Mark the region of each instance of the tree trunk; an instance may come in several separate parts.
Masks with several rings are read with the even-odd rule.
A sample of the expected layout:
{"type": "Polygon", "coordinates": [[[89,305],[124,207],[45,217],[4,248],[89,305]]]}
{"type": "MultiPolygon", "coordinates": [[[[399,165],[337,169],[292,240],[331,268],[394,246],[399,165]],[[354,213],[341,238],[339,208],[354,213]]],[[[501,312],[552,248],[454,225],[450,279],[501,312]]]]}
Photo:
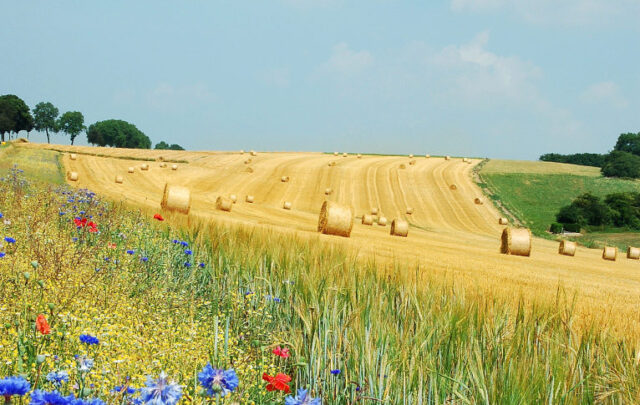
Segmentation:
{"type": "Polygon", "coordinates": [[[48,128],[45,128],[45,130],[47,138],[47,142],[49,145],[50,141],[50,136],[48,130],[48,128]]]}

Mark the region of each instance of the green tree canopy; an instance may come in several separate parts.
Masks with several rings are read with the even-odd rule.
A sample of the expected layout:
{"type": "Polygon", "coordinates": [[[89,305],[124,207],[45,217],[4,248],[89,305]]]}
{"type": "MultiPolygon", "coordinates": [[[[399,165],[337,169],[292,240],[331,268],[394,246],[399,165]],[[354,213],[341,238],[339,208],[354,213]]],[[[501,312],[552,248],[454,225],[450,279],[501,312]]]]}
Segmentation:
{"type": "Polygon", "coordinates": [[[112,119],[112,120],[99,121],[89,126],[87,133],[87,138],[89,143],[100,146],[109,146],[125,148],[151,149],[151,141],[143,132],[136,128],[136,126],[125,121],[112,119]]]}
{"type": "Polygon", "coordinates": [[[565,224],[573,224],[599,226],[609,224],[611,220],[612,213],[610,208],[596,196],[588,193],[579,196],[569,205],[561,208],[556,217],[557,222],[565,224]]]}
{"type": "Polygon", "coordinates": [[[172,144],[170,145],[164,141],[160,141],[162,142],[157,143],[155,147],[156,150],[184,150],[184,148],[177,144],[172,144]]]}
{"type": "Polygon", "coordinates": [[[29,108],[23,100],[16,96],[10,94],[1,96],[0,97],[0,132],[2,136],[2,141],[5,141],[5,133],[17,132],[24,130],[28,132],[34,128],[34,120],[29,108]]]}
{"type": "Polygon", "coordinates": [[[72,111],[70,112],[66,112],[62,115],[58,121],[57,126],[59,130],[69,135],[71,140],[71,145],[73,145],[75,139],[82,131],[86,129],[84,123],[84,119],[83,114],[77,111],[72,111]]]}
{"type": "Polygon", "coordinates": [[[620,135],[614,148],[615,151],[622,151],[630,153],[640,157],[640,132],[636,134],[632,133],[626,133],[620,135]]]}
{"type": "Polygon", "coordinates": [[[33,111],[34,119],[34,128],[38,131],[45,131],[47,138],[47,142],[50,143],[50,136],[49,131],[56,133],[58,132],[57,125],[57,120],[59,111],[51,102],[40,102],[35,107],[33,111]]]}
{"type": "Polygon", "coordinates": [[[638,178],[640,178],[640,157],[626,151],[614,150],[606,157],[605,162],[601,170],[602,174],[607,177],[638,178]]]}

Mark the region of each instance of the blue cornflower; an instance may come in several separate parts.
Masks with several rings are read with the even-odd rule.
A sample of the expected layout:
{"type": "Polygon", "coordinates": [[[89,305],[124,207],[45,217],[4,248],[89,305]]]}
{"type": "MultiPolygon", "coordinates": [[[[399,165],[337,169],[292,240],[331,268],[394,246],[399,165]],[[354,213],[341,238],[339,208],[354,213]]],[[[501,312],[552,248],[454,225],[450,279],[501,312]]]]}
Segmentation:
{"type": "Polygon", "coordinates": [[[76,358],[78,365],[78,370],[82,373],[91,371],[94,365],[94,360],[85,356],[78,356],[76,358]]]}
{"type": "Polygon", "coordinates": [[[78,240],[78,238],[77,237],[73,237],[72,240],[73,242],[77,242],[78,240]]]}
{"type": "Polygon", "coordinates": [[[128,386],[127,387],[119,386],[115,386],[111,391],[111,393],[118,394],[132,395],[136,393],[138,391],[137,390],[133,388],[128,386]]]}
{"type": "Polygon", "coordinates": [[[158,378],[154,379],[149,376],[145,384],[146,386],[140,389],[140,398],[144,404],[161,405],[175,405],[180,399],[182,395],[182,387],[174,382],[168,381],[168,378],[165,372],[161,372],[158,378]]]}
{"type": "Polygon", "coordinates": [[[142,257],[141,260],[143,262],[147,262],[148,261],[148,257],[142,257]]]}
{"type": "Polygon", "coordinates": [[[277,297],[273,297],[273,301],[277,303],[280,303],[281,301],[281,299],[277,297]]]}
{"type": "Polygon", "coordinates": [[[63,216],[67,213],[65,212],[59,212],[60,217],[61,216],[63,216]]]}
{"type": "Polygon", "coordinates": [[[302,389],[298,389],[296,397],[290,396],[285,397],[285,405],[321,405],[322,403],[321,398],[314,398],[309,395],[308,390],[302,389]]]}
{"type": "Polygon", "coordinates": [[[177,244],[179,243],[179,241],[175,239],[174,240],[173,238],[172,243],[177,244]]]}
{"type": "Polygon", "coordinates": [[[73,403],[75,398],[71,393],[69,396],[65,397],[57,391],[48,392],[40,390],[35,390],[31,395],[31,400],[30,405],[69,405],[73,403]]]}
{"type": "Polygon", "coordinates": [[[331,374],[335,375],[339,375],[341,372],[341,370],[339,369],[334,369],[330,371],[331,373],[331,374]]]}
{"type": "Polygon", "coordinates": [[[79,213],[80,215],[84,215],[85,213],[85,211],[80,211],[79,213]]]}
{"type": "Polygon", "coordinates": [[[27,380],[22,377],[18,376],[11,376],[0,379],[0,397],[5,397],[5,402],[9,403],[11,397],[15,395],[22,396],[29,392],[31,388],[30,384],[27,380]]]}
{"type": "Polygon", "coordinates": [[[186,262],[185,261],[184,266],[188,268],[191,267],[192,264],[190,262],[186,262]]]}
{"type": "Polygon", "coordinates": [[[110,260],[110,258],[109,257],[105,257],[104,260],[105,262],[109,262],[110,260]]]}
{"type": "Polygon", "coordinates": [[[8,243],[12,244],[16,243],[16,240],[14,238],[10,237],[5,237],[4,240],[8,243]]]}
{"type": "Polygon", "coordinates": [[[67,372],[65,371],[53,371],[49,373],[48,373],[46,377],[46,380],[52,383],[56,388],[60,388],[61,384],[69,381],[69,377],[67,372]]]}
{"type": "Polygon", "coordinates": [[[184,253],[187,255],[192,255],[192,251],[188,249],[187,249],[183,251],[185,252],[184,253]]]}
{"type": "Polygon", "coordinates": [[[6,257],[4,256],[6,255],[5,252],[0,252],[0,258],[6,257]]]}
{"type": "Polygon", "coordinates": [[[136,252],[133,250],[127,250],[126,253],[130,255],[132,255],[136,252]]]}
{"type": "Polygon", "coordinates": [[[180,244],[184,247],[188,247],[189,245],[189,243],[185,241],[181,241],[180,244]]]}
{"type": "Polygon", "coordinates": [[[200,262],[198,266],[201,268],[204,268],[206,266],[204,262],[201,262],[201,264],[200,262]]]}
{"type": "Polygon", "coordinates": [[[95,337],[87,334],[83,334],[79,336],[79,338],[80,342],[89,345],[95,345],[99,344],[99,339],[98,339],[95,337]]]}
{"type": "Polygon", "coordinates": [[[70,402],[69,405],[106,405],[105,402],[99,399],[95,398],[91,399],[76,399],[70,402]]]}
{"type": "Polygon", "coordinates": [[[208,363],[198,375],[198,379],[202,387],[204,387],[207,391],[208,395],[212,396],[218,394],[225,396],[229,393],[234,391],[239,386],[239,381],[235,371],[232,369],[225,370],[221,369],[215,369],[208,363]]]}
{"type": "Polygon", "coordinates": [[[0,211],[0,219],[3,218],[3,215],[0,211]]]}

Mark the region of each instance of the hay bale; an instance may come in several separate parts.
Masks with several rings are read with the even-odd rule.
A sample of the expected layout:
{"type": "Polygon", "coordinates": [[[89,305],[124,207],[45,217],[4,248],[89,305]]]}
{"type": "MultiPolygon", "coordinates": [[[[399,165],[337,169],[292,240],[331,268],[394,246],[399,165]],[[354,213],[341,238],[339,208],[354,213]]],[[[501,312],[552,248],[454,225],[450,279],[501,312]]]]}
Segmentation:
{"type": "Polygon", "coordinates": [[[191,194],[189,189],[183,186],[171,185],[166,182],[161,203],[161,208],[165,210],[174,211],[185,214],[189,214],[191,203],[191,194]]]}
{"type": "Polygon", "coordinates": [[[290,179],[289,176],[282,176],[281,178],[281,182],[289,182],[290,179]]]}
{"type": "Polygon", "coordinates": [[[469,161],[467,158],[463,158],[462,161],[463,162],[465,163],[469,161]]]}
{"type": "Polygon", "coordinates": [[[379,226],[386,226],[388,221],[387,222],[387,218],[383,216],[380,216],[377,222],[379,226]]]}
{"type": "Polygon", "coordinates": [[[292,206],[292,203],[288,201],[285,201],[283,204],[283,209],[287,210],[291,210],[292,206]]]}
{"type": "Polygon", "coordinates": [[[69,154],[71,155],[69,156],[71,160],[75,160],[77,159],[77,155],[75,153],[71,153],[73,154],[69,154]]]}
{"type": "Polygon", "coordinates": [[[559,247],[558,253],[562,255],[571,256],[575,256],[576,251],[577,247],[577,242],[567,241],[564,240],[560,242],[559,247]]]}
{"type": "Polygon", "coordinates": [[[254,203],[254,196],[252,195],[247,195],[245,199],[246,202],[249,203],[254,203]]]}
{"type": "Polygon", "coordinates": [[[134,173],[135,171],[134,167],[128,167],[128,173],[134,173]]]}
{"type": "Polygon", "coordinates": [[[146,171],[150,170],[149,169],[149,165],[145,163],[141,165],[141,170],[146,171]]]}
{"type": "Polygon", "coordinates": [[[425,158],[430,158],[430,154],[425,154],[425,158]]]}
{"type": "Polygon", "coordinates": [[[414,211],[415,210],[411,207],[407,207],[406,210],[406,214],[408,215],[412,215],[414,211]]]}
{"type": "Polygon", "coordinates": [[[630,259],[635,260],[639,260],[640,258],[640,248],[632,247],[628,247],[627,252],[627,258],[630,259]]]}
{"type": "Polygon", "coordinates": [[[237,201],[237,195],[235,194],[231,194],[229,197],[229,198],[232,202],[233,203],[235,204],[237,201]]]}
{"type": "Polygon", "coordinates": [[[445,159],[446,160],[450,160],[450,156],[449,155],[445,156],[444,160],[445,159]]]}
{"type": "Polygon", "coordinates": [[[253,173],[254,171],[255,170],[251,167],[248,167],[244,170],[249,173],[253,173]]]}
{"type": "Polygon", "coordinates": [[[253,159],[249,158],[245,160],[244,163],[245,164],[249,164],[253,161],[251,160],[253,159]]]}
{"type": "Polygon", "coordinates": [[[602,257],[604,260],[615,261],[617,258],[618,251],[617,247],[604,247],[602,257]]]}
{"type": "Polygon", "coordinates": [[[346,152],[342,154],[342,157],[347,157],[348,155],[346,152]]]}
{"type": "Polygon", "coordinates": [[[416,164],[416,160],[412,160],[410,161],[409,162],[410,165],[415,165],[416,164]]]}
{"type": "Polygon", "coordinates": [[[408,222],[400,219],[394,219],[391,224],[390,233],[390,235],[403,237],[407,237],[409,229],[409,225],[408,222]]]}
{"type": "Polygon", "coordinates": [[[162,156],[160,156],[156,159],[161,162],[164,161],[164,157],[162,156]]]}
{"type": "Polygon", "coordinates": [[[508,219],[504,217],[500,217],[498,221],[499,225],[508,225],[508,219]]]}
{"type": "Polygon", "coordinates": [[[372,225],[373,223],[373,216],[368,214],[364,214],[362,217],[361,223],[364,225],[372,225]]]}
{"type": "Polygon", "coordinates": [[[399,165],[399,169],[406,169],[406,165],[403,163],[399,165]]]}
{"type": "Polygon", "coordinates": [[[455,190],[453,191],[457,190],[457,186],[455,184],[451,184],[449,188],[451,189],[449,190],[455,190]]]}
{"type": "Polygon", "coordinates": [[[171,167],[171,170],[175,171],[178,170],[178,166],[175,164],[174,163],[171,167]]]}
{"type": "Polygon", "coordinates": [[[475,204],[478,205],[482,205],[483,203],[483,201],[479,198],[475,198],[474,201],[475,204]]]}
{"type": "Polygon", "coordinates": [[[77,181],[78,179],[78,173],[74,171],[71,171],[67,173],[67,176],[70,181],[77,181]]]}
{"type": "Polygon", "coordinates": [[[325,201],[322,206],[320,211],[318,225],[318,232],[325,234],[349,237],[353,226],[353,215],[350,207],[345,206],[329,201],[325,201]]]}
{"type": "Polygon", "coordinates": [[[244,154],[245,152],[243,149],[239,151],[240,154],[244,154]]]}
{"type": "Polygon", "coordinates": [[[29,143],[29,140],[25,139],[27,138],[21,137],[16,139],[16,142],[21,143],[29,143]]]}
{"type": "Polygon", "coordinates": [[[257,152],[256,152],[253,150],[251,150],[250,153],[251,156],[257,156],[257,152]]]}
{"type": "Polygon", "coordinates": [[[512,228],[508,227],[503,230],[501,241],[501,253],[506,254],[524,256],[530,256],[531,250],[531,231],[526,228],[512,228]]]}
{"type": "Polygon", "coordinates": [[[409,154],[408,158],[409,157],[411,159],[415,156],[413,154],[409,154]]]}
{"type": "Polygon", "coordinates": [[[116,175],[115,178],[115,183],[122,184],[123,182],[123,177],[120,175],[116,175]]]}
{"type": "Polygon", "coordinates": [[[360,159],[362,158],[362,155],[361,154],[357,154],[357,158],[360,159]]]}
{"type": "Polygon", "coordinates": [[[164,162],[160,163],[159,167],[162,168],[166,168],[167,166],[168,165],[164,162]]]}
{"type": "Polygon", "coordinates": [[[330,188],[326,188],[325,191],[325,195],[329,195],[332,194],[333,190],[330,188]]]}
{"type": "Polygon", "coordinates": [[[339,155],[339,151],[338,153],[337,151],[333,153],[334,156],[338,156],[339,155]]]}
{"type": "Polygon", "coordinates": [[[218,196],[216,200],[216,209],[219,210],[229,212],[231,211],[233,205],[233,201],[229,198],[224,197],[222,196],[218,196]]]}
{"type": "Polygon", "coordinates": [[[330,161],[328,164],[328,166],[332,167],[336,165],[336,162],[334,161],[330,161]]]}
{"type": "Polygon", "coordinates": [[[371,211],[371,215],[378,215],[378,208],[372,208],[371,211]]]}

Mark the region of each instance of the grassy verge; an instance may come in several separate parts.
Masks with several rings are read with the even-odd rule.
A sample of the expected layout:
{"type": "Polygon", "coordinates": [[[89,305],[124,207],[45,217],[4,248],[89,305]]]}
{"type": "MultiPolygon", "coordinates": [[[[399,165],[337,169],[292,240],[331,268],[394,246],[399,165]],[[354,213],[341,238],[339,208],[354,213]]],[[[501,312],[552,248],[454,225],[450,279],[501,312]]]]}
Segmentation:
{"type": "Polygon", "coordinates": [[[60,161],[60,154],[54,151],[46,150],[39,150],[16,147],[10,144],[6,144],[0,151],[0,173],[6,174],[15,165],[29,178],[53,184],[64,184],[64,175],[62,165],[60,161]]]}
{"type": "Polygon", "coordinates": [[[573,329],[572,301],[560,289],[554,306],[504,305],[489,296],[433,280],[418,289],[414,281],[414,271],[398,265],[382,269],[374,263],[364,265],[333,244],[242,226],[221,226],[176,215],[159,222],[152,219],[153,212],[134,211],[102,201],[89,192],[7,179],[0,183],[0,210],[6,222],[0,230],[3,243],[0,264],[0,376],[23,375],[34,388],[50,391],[57,387],[44,376],[65,370],[70,380],[56,388],[63,393],[83,397],[100,397],[112,403],[131,403],[124,391],[110,393],[116,385],[141,388],[147,375],[157,376],[163,370],[182,387],[183,402],[283,404],[286,393],[268,390],[262,373],[290,375],[292,388],[306,388],[326,404],[438,404],[591,403],[595,402],[636,403],[640,400],[640,372],[636,363],[637,344],[614,339],[596,325],[579,333],[573,329]],[[215,367],[235,370],[240,380],[238,387],[215,401],[202,387],[196,376],[209,361],[215,367]],[[35,322],[41,313],[48,320],[52,332],[43,335],[35,322]],[[97,337],[99,345],[83,344],[79,336],[86,334],[97,337]],[[290,357],[279,357],[272,352],[278,346],[289,349],[290,357]],[[89,224],[77,225],[76,217],[96,222],[97,233],[89,224]],[[87,371],[86,358],[95,362],[87,371]]]}

